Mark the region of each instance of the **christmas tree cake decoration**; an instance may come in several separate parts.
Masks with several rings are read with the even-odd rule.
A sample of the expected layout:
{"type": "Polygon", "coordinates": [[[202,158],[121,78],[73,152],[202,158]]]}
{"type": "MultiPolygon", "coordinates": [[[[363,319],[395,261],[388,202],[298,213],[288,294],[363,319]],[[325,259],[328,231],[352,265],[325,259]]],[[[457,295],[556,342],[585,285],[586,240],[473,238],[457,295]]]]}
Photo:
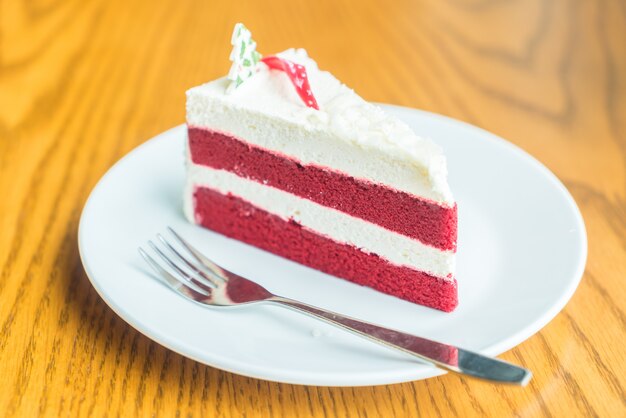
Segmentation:
{"type": "Polygon", "coordinates": [[[256,72],[261,55],[256,50],[256,43],[251,37],[250,31],[241,23],[237,23],[234,28],[231,40],[233,47],[230,56],[232,64],[227,77],[231,82],[227,89],[227,93],[230,93],[256,72]]]}
{"type": "Polygon", "coordinates": [[[232,64],[227,77],[230,82],[225,92],[230,94],[258,71],[259,62],[261,61],[271,69],[283,71],[286,73],[300,97],[306,106],[319,110],[319,107],[310,87],[305,66],[277,56],[271,56],[261,59],[261,55],[256,49],[256,42],[252,39],[250,31],[241,23],[237,23],[234,28],[231,40],[233,47],[230,56],[232,64]]]}

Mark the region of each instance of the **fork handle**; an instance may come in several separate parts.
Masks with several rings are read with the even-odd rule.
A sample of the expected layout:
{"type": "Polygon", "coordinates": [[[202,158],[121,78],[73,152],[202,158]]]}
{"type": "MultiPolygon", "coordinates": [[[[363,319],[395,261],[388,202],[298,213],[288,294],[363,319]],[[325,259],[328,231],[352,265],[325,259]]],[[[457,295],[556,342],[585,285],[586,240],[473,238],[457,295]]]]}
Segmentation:
{"type": "Polygon", "coordinates": [[[394,330],[325,310],[290,299],[276,296],[266,300],[310,315],[329,323],[383,345],[395,348],[429,362],[442,369],[487,380],[524,386],[530,381],[532,373],[528,370],[504,361],[486,356],[450,345],[394,330]]]}

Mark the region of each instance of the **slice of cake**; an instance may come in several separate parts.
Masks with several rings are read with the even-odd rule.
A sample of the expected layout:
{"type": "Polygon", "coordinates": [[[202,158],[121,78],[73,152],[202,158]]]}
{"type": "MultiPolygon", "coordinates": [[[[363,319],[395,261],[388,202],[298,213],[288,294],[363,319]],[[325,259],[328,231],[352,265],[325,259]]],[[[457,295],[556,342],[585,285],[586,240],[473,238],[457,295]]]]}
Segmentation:
{"type": "Polygon", "coordinates": [[[446,161],[441,149],[429,140],[416,136],[406,124],[364,100],[330,74],[319,69],[303,50],[289,50],[261,60],[246,29],[239,25],[234,34],[233,69],[228,76],[191,89],[187,93],[188,155],[185,212],[189,220],[217,232],[327,273],[409,301],[446,311],[452,311],[457,304],[457,284],[454,276],[457,230],[457,208],[447,183],[446,161]]]}

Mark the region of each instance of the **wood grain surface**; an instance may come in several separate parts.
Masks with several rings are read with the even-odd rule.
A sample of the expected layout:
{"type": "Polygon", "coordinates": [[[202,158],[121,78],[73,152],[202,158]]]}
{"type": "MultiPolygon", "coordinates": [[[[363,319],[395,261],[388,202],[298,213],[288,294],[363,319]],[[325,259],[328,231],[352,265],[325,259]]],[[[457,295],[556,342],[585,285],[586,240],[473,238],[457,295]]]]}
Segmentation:
{"type": "Polygon", "coordinates": [[[0,413],[9,416],[278,416],[390,417],[395,416],[560,416],[626,416],[626,285],[626,2],[614,0],[585,1],[461,0],[419,1],[208,1],[48,0],[26,1],[0,0],[0,413]],[[377,387],[345,388],[307,387],[273,383],[234,375],[191,361],[162,347],[135,331],[105,305],[88,281],[77,253],[77,225],[83,204],[95,183],[116,160],[147,139],[184,121],[184,90],[224,74],[228,68],[229,38],[234,22],[243,21],[251,28],[262,52],[270,53],[294,46],[305,47],[323,68],[330,70],[368,100],[406,105],[445,114],[492,131],[525,149],[554,171],[573,194],[583,213],[589,237],[589,256],[583,282],[566,308],[545,329],[501,357],[531,368],[536,376],[527,389],[504,387],[448,375],[424,381],[377,387]]]}

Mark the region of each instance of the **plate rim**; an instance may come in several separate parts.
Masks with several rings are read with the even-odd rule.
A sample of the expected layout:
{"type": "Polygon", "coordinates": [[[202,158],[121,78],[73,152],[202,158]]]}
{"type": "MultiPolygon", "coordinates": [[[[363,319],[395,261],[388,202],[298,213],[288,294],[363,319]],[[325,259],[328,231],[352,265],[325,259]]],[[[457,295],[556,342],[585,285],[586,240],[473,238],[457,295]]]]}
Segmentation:
{"type": "MultiPolygon", "coordinates": [[[[132,149],[110,166],[93,187],[82,209],[77,232],[80,260],[87,277],[98,294],[114,313],[137,331],[151,340],[183,356],[208,366],[243,376],[264,380],[289,384],[332,387],[351,387],[393,384],[439,376],[448,373],[429,365],[415,369],[407,368],[407,372],[389,375],[382,371],[372,372],[363,372],[351,377],[337,379],[335,375],[325,376],[321,373],[310,374],[302,372],[283,371],[276,373],[273,369],[256,365],[251,368],[249,364],[231,360],[222,363],[210,362],[203,358],[191,347],[184,347],[184,343],[173,341],[165,333],[157,333],[143,326],[112,299],[107,297],[86,261],[84,251],[84,232],[85,215],[92,203],[95,192],[120,165],[124,161],[137,151],[159,139],[183,130],[186,125],[180,124],[155,135],[132,149]],[[237,368],[237,364],[244,367],[237,368]]],[[[438,119],[444,123],[461,125],[465,129],[470,129],[479,133],[479,138],[505,148],[537,170],[559,190],[561,196],[565,199],[575,218],[580,239],[578,249],[580,257],[569,282],[560,295],[540,317],[506,338],[476,351],[493,356],[499,355],[522,343],[539,331],[555,318],[571,299],[582,279],[588,255],[588,241],[584,219],[573,197],[557,176],[537,159],[517,145],[506,140],[497,135],[466,122],[447,116],[415,108],[383,103],[375,103],[386,109],[393,109],[394,113],[418,113],[425,117],[438,119]]]]}

